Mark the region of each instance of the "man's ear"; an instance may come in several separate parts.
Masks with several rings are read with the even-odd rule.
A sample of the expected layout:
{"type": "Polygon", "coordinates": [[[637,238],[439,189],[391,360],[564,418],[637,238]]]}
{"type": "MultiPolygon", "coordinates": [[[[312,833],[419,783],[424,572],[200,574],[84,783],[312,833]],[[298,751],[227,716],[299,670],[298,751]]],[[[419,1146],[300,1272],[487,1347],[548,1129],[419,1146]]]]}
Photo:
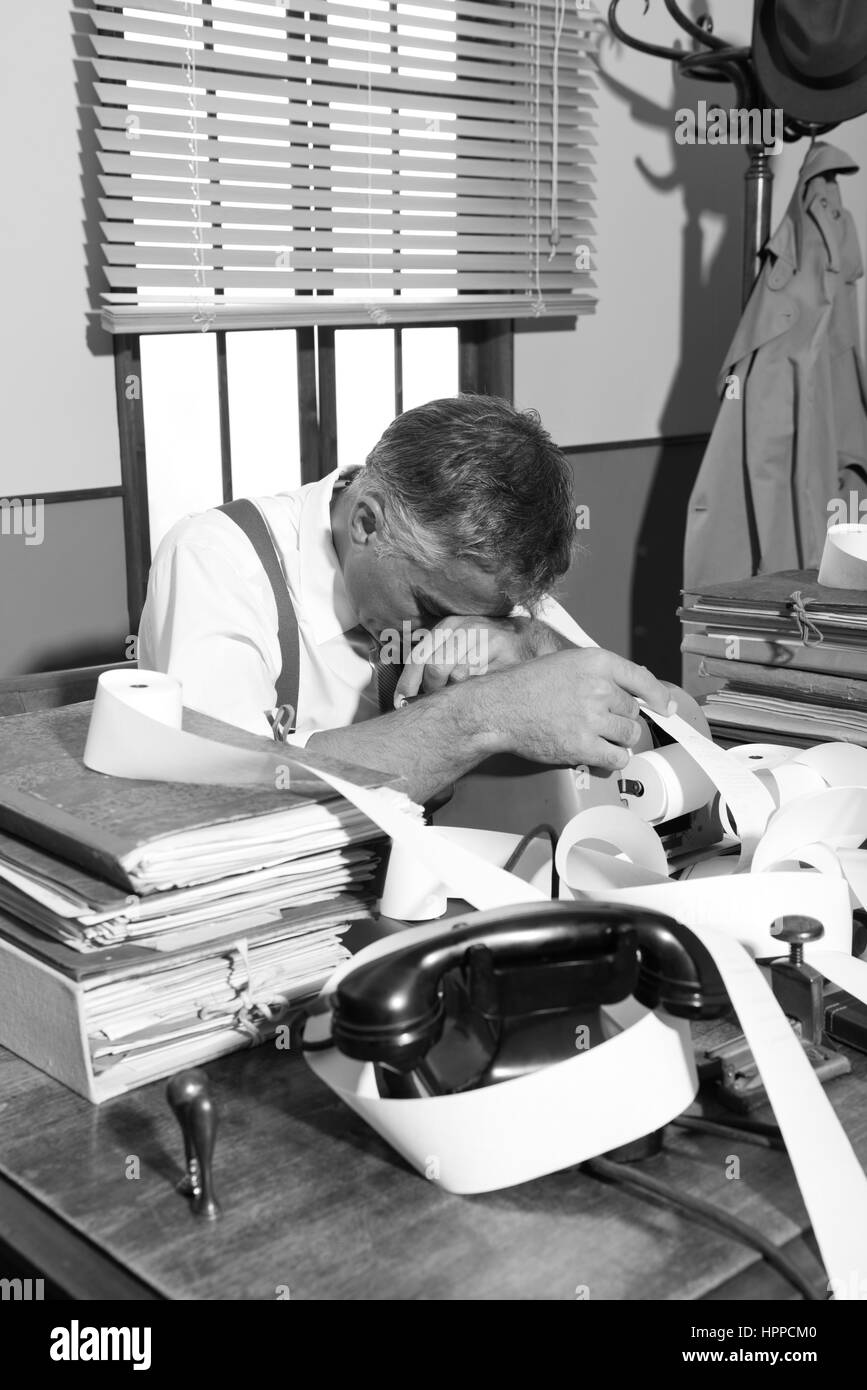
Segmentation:
{"type": "Polygon", "coordinates": [[[348,531],[351,543],[357,545],[366,545],[372,542],[382,533],[384,520],[382,508],[377,498],[368,494],[360,497],[353,503],[348,522],[348,531]]]}

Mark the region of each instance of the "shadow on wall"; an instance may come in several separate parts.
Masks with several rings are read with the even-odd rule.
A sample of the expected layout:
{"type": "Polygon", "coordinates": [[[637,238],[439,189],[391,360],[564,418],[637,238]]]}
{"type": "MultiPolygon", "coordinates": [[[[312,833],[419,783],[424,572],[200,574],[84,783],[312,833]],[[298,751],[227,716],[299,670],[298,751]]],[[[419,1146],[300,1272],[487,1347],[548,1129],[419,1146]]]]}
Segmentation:
{"type": "MultiPolygon", "coordinates": [[[[669,167],[659,172],[649,168],[638,155],[635,162],[647,184],[660,197],[680,197],[684,211],[680,281],[681,307],[679,360],[668,397],[660,412],[659,431],[662,441],[635,541],[631,594],[631,656],[669,679],[680,679],[679,624],[675,615],[682,582],[682,553],[688,500],[701,459],[701,449],[676,442],[677,421],[695,412],[689,409],[695,388],[696,362],[701,362],[706,379],[709,417],[715,413],[716,379],[739,318],[744,177],[748,156],[741,146],[675,143],[675,112],[684,108],[696,111],[699,100],[728,109],[736,104],[734,89],[727,83],[699,82],[675,73],[672,104],[663,107],[608,75],[600,64],[599,82],[615,97],[629,104],[631,118],[639,125],[666,132],[669,137],[669,167]],[[710,213],[723,229],[715,249],[704,246],[708,231],[701,219],[710,213]]],[[[636,332],[646,332],[651,351],[653,325],[642,323],[640,304],[636,305],[636,332]]]]}
{"type": "Polygon", "coordinates": [[[89,308],[86,314],[85,336],[90,352],[95,355],[110,354],[113,350],[111,335],[102,328],[100,320],[101,293],[107,286],[102,261],[100,220],[103,214],[99,204],[102,192],[99,182],[99,173],[96,105],[98,101],[91,62],[93,51],[89,37],[94,33],[89,0],[74,0],[69,11],[74,59],[79,130],[82,207],[82,251],[86,262],[89,308]]]}

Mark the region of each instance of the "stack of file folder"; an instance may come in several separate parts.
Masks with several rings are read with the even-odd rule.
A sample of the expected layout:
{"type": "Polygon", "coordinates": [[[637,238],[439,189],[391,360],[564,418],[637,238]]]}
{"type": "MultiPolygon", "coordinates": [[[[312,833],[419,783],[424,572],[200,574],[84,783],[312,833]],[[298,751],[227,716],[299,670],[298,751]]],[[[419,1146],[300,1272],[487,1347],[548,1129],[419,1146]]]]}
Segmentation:
{"type": "Polygon", "coordinates": [[[704,699],[703,708],[714,736],[728,743],[777,742],[800,747],[831,740],[867,745],[867,592],[835,589],[818,585],[816,571],[789,571],[710,586],[703,592],[684,592],[680,615],[683,632],[682,651],[698,656],[701,683],[718,686],[704,699]]]}
{"type": "MultiPolygon", "coordinates": [[[[316,995],[335,967],[349,956],[341,937],[351,922],[371,913],[383,838],[380,830],[314,773],[292,766],[292,749],[284,750],[292,773],[291,790],[141,781],[107,777],[85,768],[82,758],[92,706],[85,704],[0,719],[0,1042],[94,1102],[277,1034],[316,995]]],[[[183,727],[220,742],[261,749],[262,739],[187,710],[183,727]]],[[[375,773],[304,753],[305,760],[364,786],[398,785],[375,773]]]]}

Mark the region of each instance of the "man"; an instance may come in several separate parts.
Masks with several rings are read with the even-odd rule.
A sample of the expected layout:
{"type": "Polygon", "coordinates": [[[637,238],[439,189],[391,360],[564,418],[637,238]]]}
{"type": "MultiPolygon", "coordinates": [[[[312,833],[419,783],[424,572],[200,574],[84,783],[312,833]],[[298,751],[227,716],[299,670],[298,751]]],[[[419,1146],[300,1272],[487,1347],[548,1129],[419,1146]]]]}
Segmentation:
{"type": "Polygon", "coordinates": [[[363,766],[403,775],[415,800],[424,802],[491,755],[507,751],[546,764],[621,768],[640,733],[637,698],[665,714],[670,692],[645,669],[604,650],[576,648],[557,628],[569,620],[545,593],[569,566],[575,527],[570,468],[533,412],[521,413],[494,397],[465,396],[429,402],[396,418],[376,445],[363,468],[247,505],[265,541],[220,508],[184,519],[161,541],[152,569],[139,638],[139,664],[179,677],[187,705],[258,733],[289,729],[284,739],[363,766]],[[383,714],[381,652],[395,652],[394,633],[423,638],[422,662],[401,647],[405,666],[383,714]],[[277,697],[291,657],[288,629],[298,648],[297,695],[281,711],[277,697]],[[485,640],[438,642],[449,634],[485,640]]]}

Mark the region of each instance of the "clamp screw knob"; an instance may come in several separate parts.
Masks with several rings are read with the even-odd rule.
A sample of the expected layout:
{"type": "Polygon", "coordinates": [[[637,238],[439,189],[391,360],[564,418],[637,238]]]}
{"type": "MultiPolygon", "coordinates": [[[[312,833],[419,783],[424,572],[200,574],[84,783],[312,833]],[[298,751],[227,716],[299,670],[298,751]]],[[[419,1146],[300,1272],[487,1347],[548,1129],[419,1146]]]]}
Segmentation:
{"type": "Polygon", "coordinates": [[[775,920],[770,929],[772,935],[790,944],[790,964],[797,966],[803,965],[803,948],[805,942],[819,940],[824,934],[824,928],[817,919],[799,915],[787,915],[775,920]]]}

